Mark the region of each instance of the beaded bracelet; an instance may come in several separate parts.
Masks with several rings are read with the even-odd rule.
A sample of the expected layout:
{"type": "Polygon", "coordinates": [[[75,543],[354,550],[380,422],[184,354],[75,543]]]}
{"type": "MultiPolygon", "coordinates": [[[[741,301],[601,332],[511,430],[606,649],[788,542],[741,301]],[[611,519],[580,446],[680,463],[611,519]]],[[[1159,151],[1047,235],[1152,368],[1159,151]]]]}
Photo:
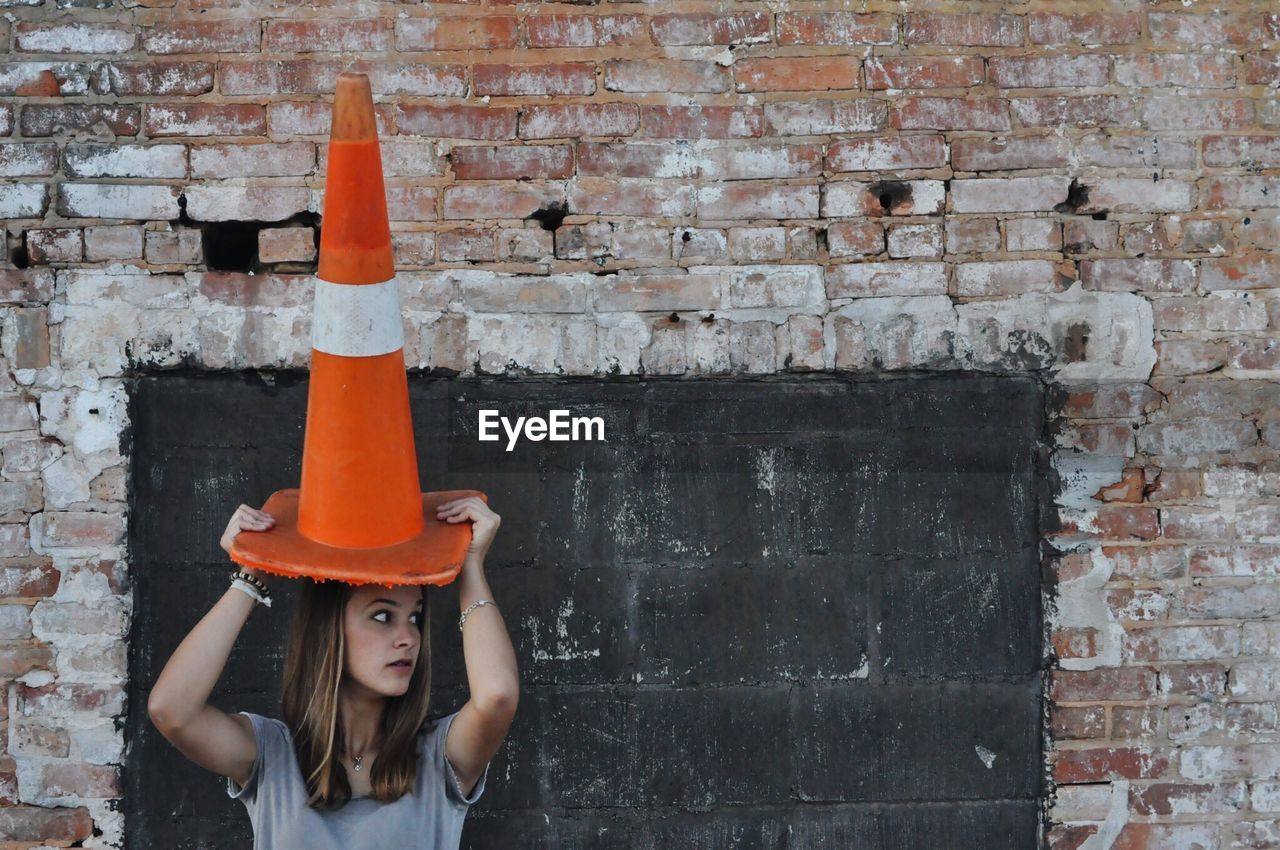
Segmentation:
{"type": "Polygon", "coordinates": [[[271,600],[270,593],[265,583],[256,577],[242,570],[233,570],[230,575],[231,585],[251,596],[257,601],[269,607],[271,606],[271,600]]]}

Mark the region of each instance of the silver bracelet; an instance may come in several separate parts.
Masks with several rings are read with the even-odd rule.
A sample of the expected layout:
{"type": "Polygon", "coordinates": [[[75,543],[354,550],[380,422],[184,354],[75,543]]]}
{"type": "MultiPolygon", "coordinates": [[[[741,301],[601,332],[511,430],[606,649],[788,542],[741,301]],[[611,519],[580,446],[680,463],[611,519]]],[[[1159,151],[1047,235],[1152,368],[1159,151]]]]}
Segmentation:
{"type": "Polygon", "coordinates": [[[462,613],[459,619],[458,624],[460,632],[469,614],[478,606],[491,605],[496,607],[496,603],[490,600],[478,600],[467,607],[462,613]]]}
{"type": "Polygon", "coordinates": [[[263,597],[257,590],[241,579],[236,579],[231,582],[231,587],[235,588],[245,593],[256,600],[256,601],[269,607],[271,606],[271,602],[270,598],[263,597]]]}

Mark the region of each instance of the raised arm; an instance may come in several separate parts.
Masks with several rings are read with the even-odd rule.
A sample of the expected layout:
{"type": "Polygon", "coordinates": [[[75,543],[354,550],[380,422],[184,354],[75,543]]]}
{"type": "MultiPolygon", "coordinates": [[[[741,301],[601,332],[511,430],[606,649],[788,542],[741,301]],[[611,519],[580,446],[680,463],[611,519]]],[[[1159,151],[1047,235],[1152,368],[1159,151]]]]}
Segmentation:
{"type": "MultiPolygon", "coordinates": [[[[157,730],[187,757],[209,770],[243,783],[255,760],[256,744],[249,719],[242,716],[230,716],[206,702],[221,674],[235,641],[257,602],[240,590],[229,588],[177,647],[157,679],[148,698],[148,713],[157,730]]],[[[243,504],[233,516],[221,541],[224,549],[228,549],[237,533],[243,530],[261,531],[271,527],[271,520],[263,513],[243,504]]]]}
{"type": "MultiPolygon", "coordinates": [[[[469,795],[484,769],[496,754],[506,736],[515,713],[519,695],[519,677],[515,653],[499,608],[496,604],[474,607],[468,615],[462,632],[464,656],[470,696],[451,725],[445,745],[445,753],[461,784],[463,792],[469,795]]],[[[501,520],[480,498],[473,497],[441,505],[440,517],[452,523],[468,519],[473,521],[473,541],[457,580],[460,610],[466,611],[475,601],[484,599],[496,602],[484,573],[484,557],[501,520]]]]}

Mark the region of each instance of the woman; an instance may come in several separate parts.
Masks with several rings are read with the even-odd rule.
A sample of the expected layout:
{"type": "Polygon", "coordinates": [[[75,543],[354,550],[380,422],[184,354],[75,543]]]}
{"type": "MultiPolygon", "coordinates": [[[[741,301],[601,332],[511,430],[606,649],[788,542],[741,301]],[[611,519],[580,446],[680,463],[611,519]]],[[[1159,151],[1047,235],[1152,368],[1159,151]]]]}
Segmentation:
{"type": "MultiPolygon", "coordinates": [[[[177,648],[152,688],[147,709],[156,728],[187,757],[227,779],[227,793],[246,805],[254,831],[254,848],[344,850],[390,846],[457,849],[466,812],[482,793],[489,763],[508,733],[518,700],[518,672],[513,648],[483,572],[483,561],[501,520],[481,499],[472,497],[440,504],[437,517],[448,524],[471,520],[473,537],[456,584],[464,616],[460,624],[470,697],[460,711],[427,723],[431,683],[428,590],[425,586],[352,585],[303,579],[291,625],[284,670],[282,721],[245,712],[229,715],[206,703],[241,628],[262,597],[259,590],[237,580],[177,648]]],[[[237,534],[269,531],[273,517],[242,504],[231,518],[219,543],[229,552],[237,534]]],[[[266,588],[262,573],[245,569],[256,588],[266,588]]]]}

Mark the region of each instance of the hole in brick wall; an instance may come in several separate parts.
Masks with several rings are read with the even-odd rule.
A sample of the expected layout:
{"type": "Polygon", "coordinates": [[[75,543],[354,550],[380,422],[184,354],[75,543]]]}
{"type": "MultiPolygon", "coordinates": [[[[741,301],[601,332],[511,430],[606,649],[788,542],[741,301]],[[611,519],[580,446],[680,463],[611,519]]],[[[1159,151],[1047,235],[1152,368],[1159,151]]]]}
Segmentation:
{"type": "Polygon", "coordinates": [[[1248,227],[1251,223],[1251,218],[1247,217],[1246,216],[1243,220],[1243,225],[1248,227]]]}
{"type": "Polygon", "coordinates": [[[680,318],[676,312],[672,312],[668,318],[669,321],[674,324],[680,322],[680,318]]]}
{"type": "Polygon", "coordinates": [[[11,261],[16,268],[21,269],[27,269],[30,265],[30,260],[27,248],[25,242],[25,232],[23,235],[23,242],[20,246],[15,247],[11,255],[11,261]]]}
{"type": "Polygon", "coordinates": [[[1097,212],[1099,213],[1094,213],[1090,216],[1093,220],[1106,221],[1108,216],[1107,212],[1097,212]]]}
{"type": "Polygon", "coordinates": [[[827,228],[824,227],[815,229],[815,237],[817,248],[820,252],[828,251],[828,237],[827,228]]]}
{"type": "Polygon", "coordinates": [[[1087,205],[1089,197],[1088,188],[1074,179],[1070,184],[1066,201],[1055,206],[1054,210],[1059,213],[1074,214],[1082,207],[1087,205]]]}
{"type": "Polygon", "coordinates": [[[543,230],[555,231],[562,223],[569,213],[567,205],[553,203],[547,207],[536,210],[528,218],[539,222],[543,230]]]}
{"type": "Polygon", "coordinates": [[[909,203],[911,199],[911,189],[909,185],[899,182],[883,182],[869,186],[869,192],[878,199],[883,212],[891,215],[895,209],[909,203]]]}
{"type": "Polygon", "coordinates": [[[681,236],[681,240],[686,243],[692,240],[692,234],[687,230],[682,232],[681,236]]]}
{"type": "Polygon", "coordinates": [[[258,233],[265,226],[257,222],[224,221],[198,225],[202,233],[202,246],[207,268],[212,271],[252,271],[258,265],[258,233]]]}
{"type": "Polygon", "coordinates": [[[701,319],[701,322],[709,324],[714,322],[715,318],[714,313],[711,313],[701,319]]]}

